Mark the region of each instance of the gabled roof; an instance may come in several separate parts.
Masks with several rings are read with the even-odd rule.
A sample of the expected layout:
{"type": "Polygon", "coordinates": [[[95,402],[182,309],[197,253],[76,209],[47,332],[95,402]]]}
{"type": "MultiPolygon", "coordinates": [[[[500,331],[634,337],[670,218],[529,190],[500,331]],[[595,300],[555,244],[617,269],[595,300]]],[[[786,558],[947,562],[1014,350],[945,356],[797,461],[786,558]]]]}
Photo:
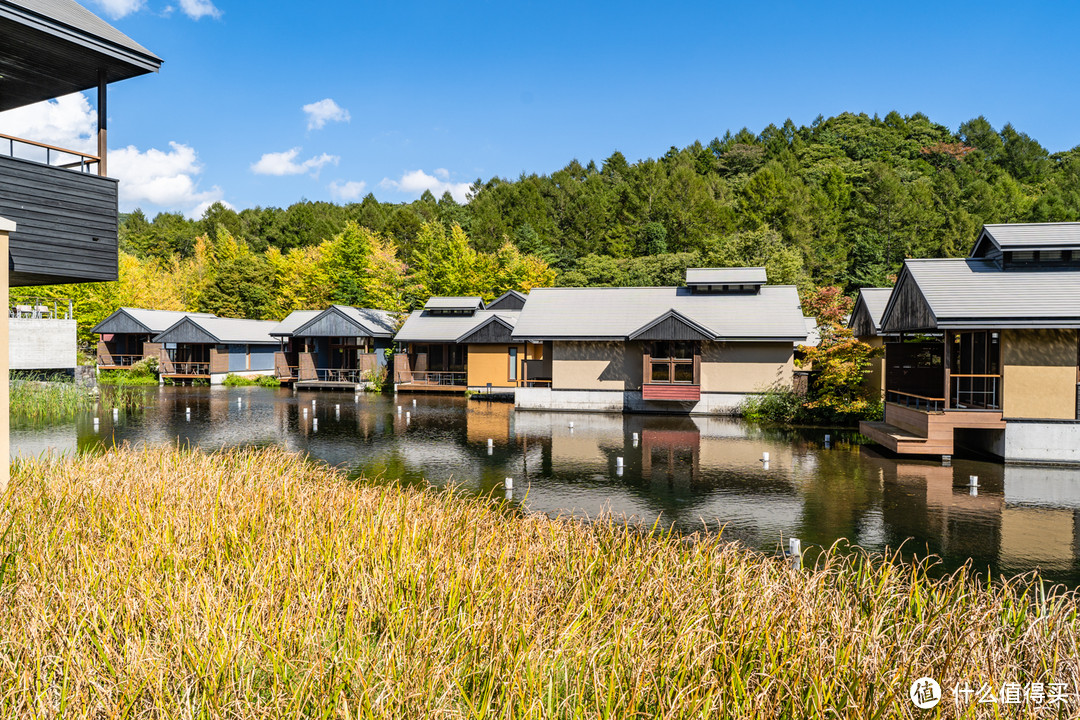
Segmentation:
{"type": "Polygon", "coordinates": [[[4,91],[0,96],[0,111],[96,87],[99,70],[105,72],[107,82],[114,82],[158,70],[163,60],[73,0],[0,0],[0,36],[5,40],[0,47],[0,72],[4,77],[4,91]]]}
{"type": "Polygon", "coordinates": [[[489,303],[484,308],[489,309],[520,310],[527,300],[527,295],[518,291],[511,289],[489,303]]]}
{"type": "Polygon", "coordinates": [[[340,305],[332,305],[294,329],[291,336],[358,336],[391,338],[397,321],[392,313],[381,310],[340,305]]]}
{"type": "Polygon", "coordinates": [[[279,340],[269,334],[279,323],[272,321],[196,316],[187,316],[155,337],[153,341],[157,343],[191,343],[236,344],[278,344],[279,340]]]}
{"type": "Polygon", "coordinates": [[[969,257],[974,258],[993,256],[1001,252],[1047,250],[1080,250],[1080,222],[1057,222],[1055,223],[1017,223],[984,225],[981,233],[969,257]]]}
{"type": "Polygon", "coordinates": [[[192,313],[181,311],[156,310],[139,308],[121,307],[115,311],[93,328],[91,332],[97,334],[128,333],[160,333],[186,316],[209,317],[215,317],[211,313],[192,313]]]}
{"type": "Polygon", "coordinates": [[[466,297],[457,296],[451,297],[433,296],[428,299],[423,309],[461,310],[473,310],[482,309],[484,305],[482,298],[470,296],[466,297]]]}
{"type": "Polygon", "coordinates": [[[859,293],[856,299],[855,306],[848,320],[848,326],[853,327],[860,312],[864,312],[872,325],[873,334],[880,334],[881,322],[893,288],[860,288],[859,293]]]}
{"type": "Polygon", "coordinates": [[[324,310],[295,310],[282,320],[273,328],[269,334],[276,337],[287,337],[292,335],[296,328],[300,327],[321,314],[324,310]]]}
{"type": "Polygon", "coordinates": [[[457,343],[459,338],[468,336],[495,317],[513,327],[520,315],[519,311],[478,310],[474,315],[440,315],[431,313],[426,310],[413,310],[393,339],[398,342],[434,342],[457,343]]]}
{"type": "Polygon", "coordinates": [[[716,334],[707,327],[702,326],[672,308],[657,317],[636,330],[628,334],[628,339],[632,340],[649,336],[651,331],[664,324],[681,326],[684,331],[688,331],[692,335],[697,335],[696,339],[712,339],[716,334]]]}
{"type": "Polygon", "coordinates": [[[687,268],[686,273],[686,285],[762,285],[767,282],[766,269],[762,267],[729,267],[727,268],[687,268]]]}
{"type": "Polygon", "coordinates": [[[499,339],[509,342],[512,331],[514,326],[514,322],[500,314],[492,314],[474,327],[466,331],[455,340],[459,343],[469,343],[471,338],[475,339],[472,341],[481,342],[476,337],[478,333],[489,326],[496,325],[502,328],[496,334],[500,336],[499,339]]]}
{"type": "Polygon", "coordinates": [[[696,294],[687,288],[660,287],[610,288],[537,288],[532,291],[515,327],[514,338],[522,340],[626,340],[645,325],[671,311],[711,333],[712,339],[739,341],[772,340],[795,342],[806,340],[806,331],[797,291],[794,286],[766,286],[756,294],[696,294]]]}
{"type": "Polygon", "coordinates": [[[932,329],[957,329],[982,327],[1005,328],[1080,328],[1080,269],[1063,269],[1001,270],[994,261],[973,259],[910,259],[905,261],[899,280],[882,318],[881,327],[885,332],[932,329]],[[924,302],[932,318],[919,324],[924,327],[914,327],[902,316],[907,312],[898,300],[903,292],[911,293],[908,297],[924,302]]]}

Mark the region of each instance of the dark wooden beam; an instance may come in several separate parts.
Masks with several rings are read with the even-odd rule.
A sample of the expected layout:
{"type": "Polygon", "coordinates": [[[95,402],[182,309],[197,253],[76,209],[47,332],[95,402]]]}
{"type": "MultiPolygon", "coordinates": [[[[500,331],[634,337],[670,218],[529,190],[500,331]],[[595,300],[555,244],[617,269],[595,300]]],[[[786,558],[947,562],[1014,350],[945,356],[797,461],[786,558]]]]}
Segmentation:
{"type": "Polygon", "coordinates": [[[97,139],[97,153],[99,158],[98,169],[98,174],[103,177],[107,177],[107,79],[105,70],[98,70],[97,106],[97,124],[98,128],[97,139]]]}

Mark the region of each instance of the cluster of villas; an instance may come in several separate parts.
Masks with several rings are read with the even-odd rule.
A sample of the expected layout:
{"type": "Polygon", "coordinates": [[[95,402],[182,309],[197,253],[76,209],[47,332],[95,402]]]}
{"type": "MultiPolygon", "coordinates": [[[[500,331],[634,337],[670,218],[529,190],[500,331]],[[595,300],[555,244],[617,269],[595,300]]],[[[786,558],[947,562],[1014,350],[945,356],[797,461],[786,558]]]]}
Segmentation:
{"type": "MultiPolygon", "coordinates": [[[[496,393],[511,397],[520,409],[707,414],[732,414],[748,396],[771,389],[795,387],[795,353],[814,336],[813,321],[804,317],[795,286],[769,285],[764,268],[688,268],[684,287],[538,288],[526,295],[512,290],[486,304],[481,297],[435,297],[404,318],[379,310],[341,306],[295,312],[280,322],[228,319],[207,315],[121,308],[96,327],[100,369],[123,367],[149,355],[158,357],[164,378],[221,382],[229,373],[273,376],[298,388],[357,388],[379,376],[399,391],[496,393]]],[[[861,423],[861,433],[897,454],[951,456],[959,445],[1019,461],[1080,461],[1080,222],[1030,225],[986,225],[969,258],[906,260],[895,287],[862,289],[849,323],[858,338],[886,349],[866,380],[885,400],[884,421],[861,423]]]]}

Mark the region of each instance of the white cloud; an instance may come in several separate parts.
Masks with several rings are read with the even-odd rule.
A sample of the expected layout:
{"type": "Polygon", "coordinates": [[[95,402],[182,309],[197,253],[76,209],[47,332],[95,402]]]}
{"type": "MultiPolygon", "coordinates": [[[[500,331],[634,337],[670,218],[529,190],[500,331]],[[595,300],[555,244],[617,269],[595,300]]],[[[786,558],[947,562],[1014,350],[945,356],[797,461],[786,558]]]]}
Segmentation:
{"type": "Polygon", "coordinates": [[[342,183],[334,181],[329,184],[328,188],[332,197],[337,200],[352,202],[361,199],[367,184],[362,181],[349,181],[342,183]]]}
{"type": "Polygon", "coordinates": [[[467,201],[467,196],[471,186],[470,182],[454,183],[449,181],[449,172],[441,168],[434,171],[435,175],[430,175],[421,170],[410,171],[403,174],[400,180],[395,181],[385,177],[380,183],[380,187],[417,195],[422,194],[425,190],[429,190],[437,197],[448,191],[457,202],[462,203],[467,201]]]}
{"type": "Polygon", "coordinates": [[[104,10],[105,14],[114,19],[118,19],[137,11],[141,10],[145,5],[145,0],[95,0],[96,4],[104,10]]]}
{"type": "Polygon", "coordinates": [[[287,151],[275,153],[266,153],[255,163],[251,164],[251,170],[257,174],[278,176],[295,175],[309,173],[316,178],[324,165],[331,164],[337,165],[340,158],[326,153],[308,159],[300,163],[294,162],[301,149],[297,147],[287,151]]]}
{"type": "Polygon", "coordinates": [[[308,115],[308,130],[321,129],[329,122],[349,122],[351,118],[350,112],[340,107],[333,99],[327,98],[316,102],[304,105],[302,109],[308,115]]]}
{"type": "MultiPolygon", "coordinates": [[[[197,20],[207,16],[214,18],[219,18],[222,13],[210,0],[179,0],[179,4],[182,11],[192,19],[197,20]]],[[[109,0],[114,2],[118,0],[109,0]]]]}
{"type": "MultiPolygon", "coordinates": [[[[10,135],[64,148],[96,154],[96,110],[92,109],[86,96],[80,92],[53,100],[36,103],[0,113],[0,133],[10,135]]],[[[28,154],[27,159],[39,159],[28,154]]],[[[17,146],[16,155],[21,152],[17,146]]]]}
{"type": "Polygon", "coordinates": [[[119,191],[121,208],[127,209],[133,208],[144,202],[161,208],[185,210],[189,217],[199,217],[210,204],[222,200],[224,193],[217,185],[206,191],[199,190],[196,176],[202,172],[195,150],[189,146],[170,141],[171,150],[167,152],[152,148],[143,152],[132,146],[111,151],[109,155],[109,175],[120,179],[119,191]]]}

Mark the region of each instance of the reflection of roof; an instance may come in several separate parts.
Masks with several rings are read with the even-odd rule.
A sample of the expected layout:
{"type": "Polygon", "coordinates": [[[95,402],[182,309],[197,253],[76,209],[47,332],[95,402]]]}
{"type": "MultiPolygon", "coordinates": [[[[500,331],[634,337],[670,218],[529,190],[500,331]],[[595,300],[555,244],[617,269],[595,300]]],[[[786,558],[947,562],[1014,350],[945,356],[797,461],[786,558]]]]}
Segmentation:
{"type": "Polygon", "coordinates": [[[99,323],[90,332],[95,333],[136,332],[136,330],[110,330],[109,326],[122,322],[121,316],[126,315],[144,328],[143,332],[158,333],[168,328],[186,316],[207,317],[215,317],[211,313],[192,313],[181,311],[158,310],[139,308],[121,307],[99,323]]]}
{"type": "Polygon", "coordinates": [[[447,297],[435,296],[428,299],[423,307],[426,309],[458,309],[475,310],[483,307],[483,300],[479,297],[447,297]]]}
{"type": "Polygon", "coordinates": [[[767,283],[766,271],[764,267],[731,267],[727,268],[687,268],[686,273],[686,285],[704,284],[710,285],[739,284],[763,284],[767,283]]]}
{"type": "Polygon", "coordinates": [[[906,259],[901,278],[889,304],[889,317],[895,316],[896,297],[906,291],[904,273],[914,282],[936,320],[936,327],[944,328],[993,323],[1002,327],[1080,327],[1080,269],[1049,270],[1040,268],[1029,270],[1001,270],[993,261],[965,259],[906,259]]]}
{"type": "Polygon", "coordinates": [[[271,330],[270,334],[274,336],[287,336],[292,335],[295,329],[305,324],[319,315],[324,311],[320,310],[295,310],[282,320],[271,330]]]}
{"type": "MultiPolygon", "coordinates": [[[[862,303],[865,307],[873,326],[874,334],[880,332],[881,322],[890,297],[892,292],[892,288],[861,288],[855,305],[862,303]]],[[[848,321],[849,326],[856,314],[854,311],[848,321]]]]}
{"type": "Polygon", "coordinates": [[[513,327],[519,317],[520,311],[478,310],[474,315],[442,315],[432,314],[424,310],[415,310],[409,316],[394,338],[397,342],[443,342],[454,343],[489,321],[495,316],[513,327]]]}
{"type": "Polygon", "coordinates": [[[763,286],[758,294],[695,294],[687,288],[659,287],[613,288],[540,288],[532,290],[514,330],[514,339],[625,340],[670,312],[706,331],[709,338],[715,340],[764,340],[805,341],[806,329],[795,286],[763,286]]]}
{"type": "Polygon", "coordinates": [[[269,334],[279,323],[273,321],[211,317],[201,317],[191,316],[183,319],[154,338],[155,342],[242,344],[279,344],[278,340],[269,334]]]}

